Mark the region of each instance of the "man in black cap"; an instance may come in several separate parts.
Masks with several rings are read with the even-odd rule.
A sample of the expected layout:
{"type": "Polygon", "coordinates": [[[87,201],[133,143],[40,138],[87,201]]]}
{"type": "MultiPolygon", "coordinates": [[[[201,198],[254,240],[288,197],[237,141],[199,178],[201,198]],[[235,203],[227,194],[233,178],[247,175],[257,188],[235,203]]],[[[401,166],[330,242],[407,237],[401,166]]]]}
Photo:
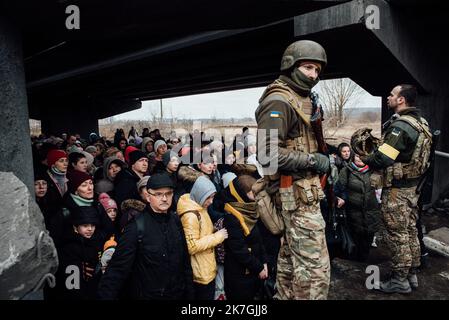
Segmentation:
{"type": "Polygon", "coordinates": [[[141,200],[137,188],[137,184],[140,180],[145,174],[148,168],[148,159],[144,152],[138,150],[134,150],[129,155],[129,161],[130,167],[120,171],[115,178],[114,183],[115,199],[119,208],[120,208],[122,202],[128,199],[132,199],[141,200]]]}
{"type": "Polygon", "coordinates": [[[191,299],[193,295],[193,281],[189,255],[183,229],[178,216],[172,208],[172,203],[174,184],[166,172],[150,176],[146,186],[148,191],[146,198],[147,204],[142,214],[139,215],[126,226],[113,256],[101,281],[98,291],[98,298],[103,299],[116,299],[120,295],[133,299],[155,299],[159,300],[182,299],[191,299]]]}

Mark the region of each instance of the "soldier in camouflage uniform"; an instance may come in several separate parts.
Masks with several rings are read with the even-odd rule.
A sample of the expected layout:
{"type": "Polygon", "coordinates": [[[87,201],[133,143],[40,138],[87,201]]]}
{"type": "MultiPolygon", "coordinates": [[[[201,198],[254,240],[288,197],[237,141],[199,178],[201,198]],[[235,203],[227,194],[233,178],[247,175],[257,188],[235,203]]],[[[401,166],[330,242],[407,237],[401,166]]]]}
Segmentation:
{"type": "Polygon", "coordinates": [[[418,217],[418,208],[417,203],[419,195],[415,192],[422,174],[428,169],[432,136],[427,121],[421,117],[418,109],[414,107],[417,93],[416,88],[410,85],[398,85],[391,92],[387,100],[388,106],[396,112],[392,117],[383,127],[383,142],[375,152],[369,155],[361,157],[363,162],[367,164],[373,169],[382,169],[382,183],[383,187],[381,208],[386,230],[386,236],[392,255],[392,271],[391,278],[380,283],[380,290],[387,293],[409,293],[418,287],[417,270],[420,264],[420,246],[417,234],[416,221],[418,217]]]}
{"type": "MultiPolygon", "coordinates": [[[[263,150],[273,158],[278,158],[278,168],[269,174],[264,173],[264,178],[267,183],[267,191],[273,198],[278,211],[282,215],[285,226],[284,240],[278,257],[276,286],[278,291],[274,298],[283,300],[292,299],[327,299],[330,277],[330,262],[325,237],[325,223],[320,210],[320,200],[325,197],[321,188],[318,173],[328,172],[330,168],[329,158],[317,152],[317,142],[310,125],[310,118],[312,114],[312,106],[310,96],[311,90],[319,81],[318,76],[327,63],[326,53],[321,45],[312,41],[303,40],[295,42],[288,46],[282,58],[280,77],[267,87],[260,100],[255,115],[259,129],[267,129],[267,135],[258,134],[258,149],[263,150]],[[268,133],[269,129],[277,130],[278,144],[272,147],[268,133]]],[[[261,162],[265,172],[268,164],[261,162]]]]}

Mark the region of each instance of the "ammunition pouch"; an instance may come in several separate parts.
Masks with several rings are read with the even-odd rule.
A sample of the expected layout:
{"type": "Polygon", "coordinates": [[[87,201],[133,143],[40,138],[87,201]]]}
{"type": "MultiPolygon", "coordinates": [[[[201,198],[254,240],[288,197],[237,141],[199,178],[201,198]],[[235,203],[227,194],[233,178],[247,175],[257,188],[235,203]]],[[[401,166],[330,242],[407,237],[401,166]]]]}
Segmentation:
{"type": "Polygon", "coordinates": [[[310,178],[306,178],[298,180],[294,182],[294,190],[296,201],[297,206],[306,205],[312,205],[318,203],[326,197],[321,187],[320,180],[318,175],[315,175],[310,178]]]}

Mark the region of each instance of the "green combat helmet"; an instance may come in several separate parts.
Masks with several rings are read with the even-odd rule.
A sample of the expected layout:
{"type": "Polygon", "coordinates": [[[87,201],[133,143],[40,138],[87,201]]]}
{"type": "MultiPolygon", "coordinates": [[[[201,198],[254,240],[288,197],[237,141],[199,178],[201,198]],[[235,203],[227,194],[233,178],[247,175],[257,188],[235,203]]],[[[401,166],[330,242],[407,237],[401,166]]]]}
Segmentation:
{"type": "Polygon", "coordinates": [[[371,134],[372,128],[361,128],[354,132],[351,138],[351,147],[355,153],[361,156],[365,156],[375,152],[381,143],[381,140],[375,137],[371,134]]]}
{"type": "Polygon", "coordinates": [[[291,43],[286,49],[282,57],[280,70],[283,71],[287,70],[294,66],[296,62],[301,61],[316,61],[321,63],[323,68],[327,65],[327,57],[326,53],[324,49],[321,45],[316,42],[308,40],[301,40],[291,43]]]}

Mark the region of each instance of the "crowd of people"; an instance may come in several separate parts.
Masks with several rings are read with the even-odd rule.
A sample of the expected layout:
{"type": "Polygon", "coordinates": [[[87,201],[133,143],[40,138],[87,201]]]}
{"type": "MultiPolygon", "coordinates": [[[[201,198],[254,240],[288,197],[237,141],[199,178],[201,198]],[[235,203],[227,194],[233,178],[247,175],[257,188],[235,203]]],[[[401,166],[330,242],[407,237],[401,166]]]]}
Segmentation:
{"type": "MultiPolygon", "coordinates": [[[[60,137],[33,137],[36,200],[44,216],[45,224],[56,246],[59,259],[56,287],[45,289],[46,299],[114,299],[118,298],[153,299],[265,299],[272,296],[278,255],[282,236],[271,232],[260,218],[252,186],[262,177],[261,168],[256,157],[256,138],[248,133],[248,128],[235,138],[233,144],[227,148],[222,141],[212,140],[199,132],[183,137],[178,137],[172,133],[169,139],[162,138],[158,130],[145,130],[140,137],[133,127],[127,139],[123,130],[117,130],[114,141],[109,141],[92,132],[86,141],[76,134],[64,134],[60,137]],[[78,266],[81,275],[79,291],[66,287],[67,266],[78,266]],[[197,137],[201,142],[199,148],[193,148],[193,142],[197,137]]],[[[338,207],[345,207],[357,247],[357,252],[349,258],[366,259],[376,228],[379,209],[375,194],[369,183],[369,170],[351,150],[349,144],[343,143],[334,150],[340,173],[338,188],[338,207]]]]}

